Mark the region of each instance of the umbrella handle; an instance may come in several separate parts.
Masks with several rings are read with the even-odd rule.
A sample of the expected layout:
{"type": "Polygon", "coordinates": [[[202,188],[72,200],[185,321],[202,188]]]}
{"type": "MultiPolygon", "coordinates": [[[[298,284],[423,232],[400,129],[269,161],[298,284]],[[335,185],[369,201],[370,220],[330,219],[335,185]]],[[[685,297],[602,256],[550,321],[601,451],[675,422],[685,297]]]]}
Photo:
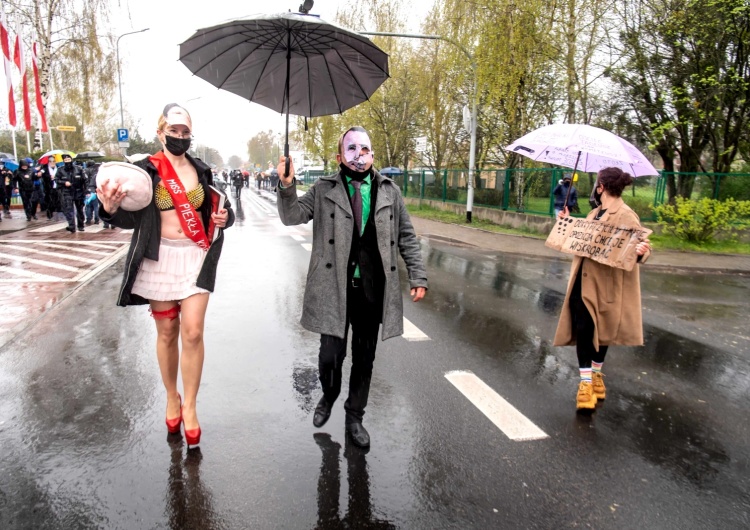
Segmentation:
{"type": "Polygon", "coordinates": [[[290,173],[290,159],[287,155],[285,158],[285,168],[284,177],[288,177],[290,173]]]}

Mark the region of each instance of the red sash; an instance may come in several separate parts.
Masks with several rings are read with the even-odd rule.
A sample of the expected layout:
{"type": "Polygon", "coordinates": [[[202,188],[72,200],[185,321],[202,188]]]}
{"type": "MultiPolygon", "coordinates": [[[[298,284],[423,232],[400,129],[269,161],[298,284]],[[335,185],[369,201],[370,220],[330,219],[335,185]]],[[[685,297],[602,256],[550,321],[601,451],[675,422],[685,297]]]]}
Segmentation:
{"type": "Polygon", "coordinates": [[[188,200],[186,191],[175,170],[162,151],[150,157],[150,160],[157,170],[163,182],[166,189],[171,197],[182,228],[185,234],[203,250],[208,251],[210,246],[210,242],[203,229],[200,217],[196,210],[188,200]]]}

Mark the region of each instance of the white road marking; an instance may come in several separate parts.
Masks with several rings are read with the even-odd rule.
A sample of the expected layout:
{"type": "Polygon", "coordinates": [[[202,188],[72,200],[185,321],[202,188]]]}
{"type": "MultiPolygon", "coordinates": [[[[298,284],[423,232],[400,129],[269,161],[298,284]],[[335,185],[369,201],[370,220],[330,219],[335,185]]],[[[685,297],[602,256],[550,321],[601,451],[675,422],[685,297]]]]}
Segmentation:
{"type": "Polygon", "coordinates": [[[102,224],[97,225],[93,224],[87,226],[85,232],[88,233],[98,233],[104,230],[106,230],[105,229],[102,224]]]}
{"type": "Polygon", "coordinates": [[[48,233],[65,229],[68,225],[67,221],[62,223],[59,223],[38,228],[29,230],[29,232],[34,233],[48,233]]]}
{"type": "Polygon", "coordinates": [[[445,377],[507,436],[513,441],[525,441],[543,439],[549,436],[545,433],[473,373],[469,371],[454,371],[445,373],[445,377]]]}
{"type": "Polygon", "coordinates": [[[426,341],[431,339],[404,316],[403,321],[404,332],[401,336],[408,341],[426,341]]]}
{"type": "Polygon", "coordinates": [[[39,282],[56,282],[65,281],[64,279],[54,276],[33,272],[22,269],[18,269],[0,265],[0,272],[8,273],[9,274],[19,276],[22,278],[4,278],[0,279],[0,283],[9,283],[28,282],[30,279],[39,282]]]}
{"type": "Polygon", "coordinates": [[[108,267],[128,251],[129,246],[124,246],[118,250],[100,263],[97,267],[82,272],[71,281],[84,282],[100,273],[103,270],[108,267]]]}
{"type": "Polygon", "coordinates": [[[0,257],[12,261],[19,261],[31,263],[37,265],[58,269],[67,271],[72,272],[79,272],[80,268],[64,265],[48,261],[31,258],[9,254],[1,253],[0,251],[0,257]]]}
{"type": "MultiPolygon", "coordinates": [[[[76,248],[74,252],[89,254],[104,257],[110,255],[111,252],[106,252],[98,250],[92,250],[84,248],[76,248]]],[[[38,242],[33,242],[39,245],[51,248],[56,248],[60,249],[71,250],[71,245],[64,245],[40,241],[38,242]]],[[[115,250],[113,247],[111,250],[115,250]]]]}
{"type": "Polygon", "coordinates": [[[296,241],[305,241],[305,237],[299,235],[293,234],[291,234],[291,237],[296,241]]]}
{"type": "Polygon", "coordinates": [[[66,260],[77,261],[90,264],[97,263],[99,260],[75,256],[75,255],[68,254],[57,252],[53,252],[41,250],[27,246],[6,244],[1,244],[0,248],[11,249],[34,253],[66,260]]]}
{"type": "Polygon", "coordinates": [[[77,242],[81,245],[104,249],[113,250],[119,247],[121,245],[126,243],[124,242],[100,242],[82,241],[77,242]]]}
{"type": "Polygon", "coordinates": [[[312,251],[312,244],[308,243],[302,243],[301,245],[304,249],[308,251],[312,251]]]}

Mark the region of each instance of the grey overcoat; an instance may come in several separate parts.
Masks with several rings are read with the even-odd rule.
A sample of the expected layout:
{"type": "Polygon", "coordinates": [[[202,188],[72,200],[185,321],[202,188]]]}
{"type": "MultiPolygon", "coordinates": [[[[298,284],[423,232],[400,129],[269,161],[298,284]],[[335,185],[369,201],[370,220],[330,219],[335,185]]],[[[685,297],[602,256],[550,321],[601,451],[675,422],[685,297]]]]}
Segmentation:
{"type": "MultiPolygon", "coordinates": [[[[277,205],[280,218],[284,225],[304,224],[314,218],[312,251],[305,289],[301,326],[313,332],[343,338],[345,334],[347,295],[347,267],[353,235],[353,217],[350,201],[341,179],[341,174],[319,178],[306,194],[298,198],[295,184],[285,189],[278,186],[277,205]]],[[[403,334],[403,304],[397,262],[398,252],[402,256],[407,268],[411,288],[428,286],[419,243],[398,187],[393,181],[374,172],[373,185],[378,186],[374,215],[378,247],[384,270],[385,284],[382,323],[382,340],[403,334]]]]}

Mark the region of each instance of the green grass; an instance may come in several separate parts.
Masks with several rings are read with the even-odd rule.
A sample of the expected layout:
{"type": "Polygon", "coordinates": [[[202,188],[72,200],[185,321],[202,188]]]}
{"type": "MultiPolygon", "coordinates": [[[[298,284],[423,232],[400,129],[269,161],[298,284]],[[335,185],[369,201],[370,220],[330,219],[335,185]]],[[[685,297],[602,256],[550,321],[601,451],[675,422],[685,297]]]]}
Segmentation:
{"type": "Polygon", "coordinates": [[[649,238],[655,250],[669,250],[684,251],[706,253],[733,254],[741,254],[746,255],[750,254],[750,244],[734,241],[717,241],[710,243],[692,243],[681,240],[672,235],[660,234],[662,235],[652,234],[649,238]]]}
{"type": "MultiPolygon", "coordinates": [[[[679,240],[675,236],[651,234],[650,239],[655,250],[669,250],[708,253],[731,254],[750,254],[750,244],[733,241],[719,241],[700,245],[679,240]]],[[[466,226],[465,216],[434,208],[427,205],[406,205],[410,215],[431,220],[466,226]]],[[[527,236],[545,240],[548,233],[541,233],[528,229],[519,229],[501,225],[483,219],[473,218],[471,227],[498,233],[527,236]]]]}
{"type": "MultiPolygon", "coordinates": [[[[467,225],[465,216],[423,205],[419,206],[415,205],[407,205],[407,209],[411,215],[431,220],[461,225],[467,225]]],[[[539,232],[526,228],[513,228],[509,226],[500,225],[486,220],[474,218],[472,220],[471,227],[499,233],[528,236],[545,240],[548,234],[539,232]]]]}

